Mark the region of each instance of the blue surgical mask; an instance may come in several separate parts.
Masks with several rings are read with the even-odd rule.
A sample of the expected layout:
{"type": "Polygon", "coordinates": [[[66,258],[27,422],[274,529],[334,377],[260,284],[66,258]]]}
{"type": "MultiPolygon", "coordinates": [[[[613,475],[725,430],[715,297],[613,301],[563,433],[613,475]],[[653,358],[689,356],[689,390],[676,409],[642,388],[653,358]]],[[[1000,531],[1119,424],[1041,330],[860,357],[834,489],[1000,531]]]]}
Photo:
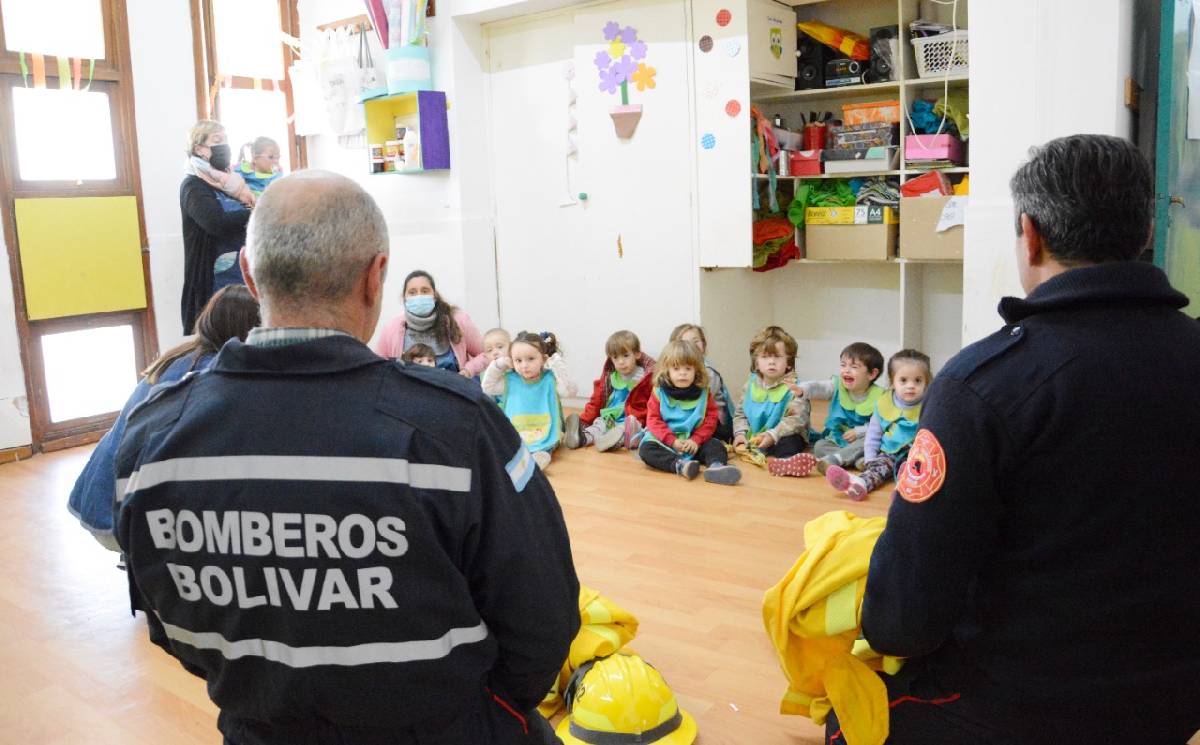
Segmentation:
{"type": "Polygon", "coordinates": [[[433,311],[435,306],[435,298],[431,295],[420,295],[408,297],[405,301],[406,310],[416,316],[423,317],[430,315],[433,311]]]}

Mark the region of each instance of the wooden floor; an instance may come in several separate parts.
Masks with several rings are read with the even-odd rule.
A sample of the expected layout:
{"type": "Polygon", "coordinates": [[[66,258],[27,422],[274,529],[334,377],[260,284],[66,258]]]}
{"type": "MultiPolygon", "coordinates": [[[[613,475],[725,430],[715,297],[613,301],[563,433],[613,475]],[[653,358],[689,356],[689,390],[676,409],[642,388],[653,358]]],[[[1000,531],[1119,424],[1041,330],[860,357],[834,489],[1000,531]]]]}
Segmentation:
{"type": "MultiPolygon", "coordinates": [[[[559,452],[548,471],[565,511],[580,579],[636,614],[642,626],[633,647],[662,671],[683,706],[698,720],[701,745],[815,745],[822,741],[820,730],[806,719],[777,714],[785,682],[761,625],[761,595],[788,569],[802,549],[801,529],[807,520],[831,509],[848,509],[862,515],[885,514],[889,494],[876,491],[866,503],[851,503],[832,492],[818,476],[805,479],[774,478],[750,466],[741,486],[724,487],[653,472],[627,454],[602,454],[591,450],[559,452]]],[[[91,448],[79,448],[0,467],[0,675],[0,744],[219,744],[214,709],[201,682],[148,642],[143,619],[130,617],[123,573],[115,568],[116,556],[100,548],[65,510],[66,497],[91,448]]]]}

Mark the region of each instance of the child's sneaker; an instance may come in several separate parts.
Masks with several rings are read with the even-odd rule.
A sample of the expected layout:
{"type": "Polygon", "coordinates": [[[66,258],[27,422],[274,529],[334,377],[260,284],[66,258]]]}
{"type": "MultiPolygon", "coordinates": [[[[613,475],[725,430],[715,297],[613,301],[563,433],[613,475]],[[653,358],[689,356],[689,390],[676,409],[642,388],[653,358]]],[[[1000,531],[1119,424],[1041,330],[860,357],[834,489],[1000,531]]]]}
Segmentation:
{"type": "Polygon", "coordinates": [[[767,469],[770,474],[776,476],[807,477],[817,465],[818,461],[816,457],[810,453],[801,453],[785,458],[767,458],[767,469]]]}
{"type": "Polygon", "coordinates": [[[532,456],[535,462],[541,470],[545,471],[551,461],[551,454],[547,451],[537,451],[532,454],[532,456]]]}
{"type": "Polygon", "coordinates": [[[724,464],[707,467],[704,472],[704,481],[711,483],[715,483],[725,485],[733,485],[739,482],[741,478],[741,472],[736,466],[729,464],[724,464]]]}
{"type": "Polygon", "coordinates": [[[568,449],[578,449],[586,444],[586,438],[583,425],[579,414],[569,414],[564,421],[564,443],[568,449]]]}
{"type": "Polygon", "coordinates": [[[855,501],[863,501],[867,495],[866,483],[860,478],[852,475],[842,467],[837,465],[832,465],[827,468],[826,477],[827,482],[837,490],[846,494],[855,501]]]}
{"type": "Polygon", "coordinates": [[[622,444],[625,436],[625,432],[624,427],[614,425],[608,429],[596,439],[595,445],[597,450],[603,452],[611,450],[622,444]]]}
{"type": "Polygon", "coordinates": [[[676,460],[675,468],[676,473],[684,477],[688,480],[693,480],[699,475],[700,469],[700,465],[698,461],[691,459],[685,460],[681,458],[676,460]]]}
{"type": "Polygon", "coordinates": [[[637,450],[644,435],[644,431],[641,422],[634,416],[627,415],[625,419],[623,431],[623,448],[630,450],[637,450]]]}

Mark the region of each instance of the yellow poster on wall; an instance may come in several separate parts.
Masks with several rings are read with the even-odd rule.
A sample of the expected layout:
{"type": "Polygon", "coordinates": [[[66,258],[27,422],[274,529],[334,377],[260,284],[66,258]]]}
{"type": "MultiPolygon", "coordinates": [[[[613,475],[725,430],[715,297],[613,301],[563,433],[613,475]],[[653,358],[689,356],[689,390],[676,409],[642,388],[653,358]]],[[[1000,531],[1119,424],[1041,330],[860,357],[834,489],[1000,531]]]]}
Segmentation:
{"type": "Polygon", "coordinates": [[[25,290],[27,314],[30,320],[35,320],[113,311],[146,308],[146,302],[136,198],[132,196],[15,199],[15,222],[25,290]]]}

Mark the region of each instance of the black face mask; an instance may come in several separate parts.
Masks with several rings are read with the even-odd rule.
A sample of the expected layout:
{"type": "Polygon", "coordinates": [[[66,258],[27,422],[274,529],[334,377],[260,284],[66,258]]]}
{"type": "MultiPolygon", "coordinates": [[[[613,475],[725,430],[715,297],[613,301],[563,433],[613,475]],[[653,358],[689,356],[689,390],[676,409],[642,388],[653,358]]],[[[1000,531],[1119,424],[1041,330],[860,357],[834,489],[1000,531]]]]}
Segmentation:
{"type": "Polygon", "coordinates": [[[209,160],[210,165],[215,169],[219,171],[224,171],[228,169],[230,165],[231,155],[230,145],[226,144],[219,144],[210,146],[211,153],[209,160]]]}

